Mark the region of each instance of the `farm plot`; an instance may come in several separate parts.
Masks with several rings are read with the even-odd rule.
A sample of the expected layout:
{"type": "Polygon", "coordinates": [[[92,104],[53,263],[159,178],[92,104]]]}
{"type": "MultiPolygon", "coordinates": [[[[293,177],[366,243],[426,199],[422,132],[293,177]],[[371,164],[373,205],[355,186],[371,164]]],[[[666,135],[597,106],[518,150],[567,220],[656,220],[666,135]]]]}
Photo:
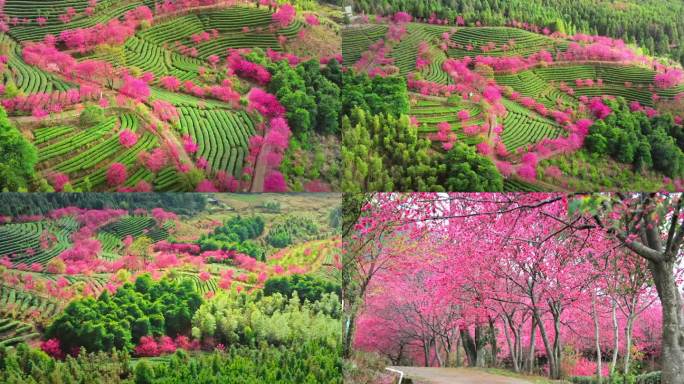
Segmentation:
{"type": "Polygon", "coordinates": [[[348,27],[342,30],[342,54],[345,63],[354,63],[360,59],[362,53],[368,50],[369,46],[375,43],[385,35],[388,29],[386,25],[378,24],[373,25],[368,25],[348,27]]]}
{"type": "Polygon", "coordinates": [[[534,144],[546,138],[555,139],[564,131],[552,121],[534,113],[513,102],[505,101],[504,104],[507,110],[507,114],[503,122],[504,127],[501,138],[508,151],[512,151],[520,147],[530,144],[534,144]]]}
{"type": "Polygon", "coordinates": [[[179,110],[181,117],[181,127],[197,142],[199,147],[197,155],[206,159],[210,168],[213,172],[224,171],[235,176],[239,176],[247,151],[249,137],[255,133],[254,124],[247,114],[243,112],[234,112],[222,110],[203,110],[181,106],[179,110]]]}
{"type": "Polygon", "coordinates": [[[153,218],[146,216],[127,216],[116,222],[109,225],[102,229],[102,232],[108,233],[120,240],[128,236],[135,238],[142,236],[149,237],[154,243],[166,239],[168,236],[168,232],[166,228],[158,226],[156,222],[153,218]]]}
{"type": "Polygon", "coordinates": [[[5,224],[0,226],[0,256],[9,256],[14,265],[22,263],[28,265],[35,263],[45,264],[70,246],[69,236],[77,229],[78,225],[76,221],[70,217],[66,217],[56,221],[40,221],[24,223],[15,223],[5,224]],[[40,239],[42,234],[49,234],[54,236],[56,240],[51,246],[43,249],[40,239]]]}
{"type": "Polygon", "coordinates": [[[26,94],[43,93],[48,93],[56,91],[65,91],[75,86],[58,78],[54,75],[38,68],[27,64],[23,60],[21,54],[21,47],[13,40],[8,36],[4,34],[0,34],[0,45],[4,45],[7,49],[8,65],[13,71],[4,71],[0,76],[1,83],[6,86],[11,83],[15,84],[19,90],[26,94]]]}
{"type": "Polygon", "coordinates": [[[467,56],[485,55],[488,56],[522,56],[526,57],[543,49],[554,52],[558,49],[562,51],[567,48],[567,43],[557,43],[554,39],[538,34],[515,28],[499,27],[467,27],[457,29],[456,33],[451,35],[451,41],[457,45],[455,48],[449,49],[448,53],[449,57],[460,58],[467,56]],[[491,47],[482,49],[490,43],[491,47]],[[470,51],[468,47],[472,48],[470,51]]]}
{"type": "Polygon", "coordinates": [[[10,17],[28,18],[32,20],[29,24],[19,24],[10,28],[9,35],[20,42],[42,40],[47,34],[58,35],[65,30],[70,29],[91,27],[99,23],[105,23],[114,18],[119,18],[125,13],[143,4],[153,8],[154,0],[131,1],[99,0],[94,16],[87,16],[83,12],[88,5],[88,1],[76,0],[40,0],[40,13],[37,15],[36,2],[31,0],[13,0],[5,4],[3,12],[10,17]],[[72,7],[79,15],[68,23],[64,23],[59,19],[59,15],[64,14],[67,7],[72,7]],[[33,19],[39,15],[47,18],[45,26],[39,26],[33,19]]]}
{"type": "Polygon", "coordinates": [[[34,129],[34,143],[38,148],[39,162],[37,168],[45,174],[56,173],[63,173],[67,175],[75,188],[103,188],[106,181],[106,172],[110,164],[117,162],[124,164],[127,168],[132,169],[137,166],[137,156],[140,152],[149,150],[157,145],[157,138],[149,132],[140,133],[138,117],[130,113],[121,113],[117,116],[107,117],[103,122],[93,127],[83,128],[60,125],[34,129]],[[127,129],[139,133],[138,141],[130,148],[123,147],[119,142],[118,131],[127,129]]]}
{"type": "Polygon", "coordinates": [[[27,342],[31,340],[39,338],[40,334],[36,332],[34,326],[30,324],[14,320],[10,318],[0,317],[0,347],[9,347],[14,346],[22,342],[27,342]]]}
{"type": "Polygon", "coordinates": [[[515,91],[519,92],[522,96],[530,97],[550,108],[556,108],[558,103],[565,104],[573,106],[577,104],[577,100],[563,92],[553,85],[548,82],[532,71],[525,71],[510,75],[495,74],[496,81],[499,85],[511,87],[515,91]]]}
{"type": "Polygon", "coordinates": [[[475,143],[476,139],[464,135],[461,130],[463,125],[457,115],[460,110],[468,110],[470,117],[465,124],[468,125],[478,125],[484,123],[483,114],[480,108],[473,104],[458,103],[457,105],[447,103],[446,98],[438,98],[434,97],[426,98],[416,95],[416,101],[411,105],[410,114],[416,118],[419,124],[419,131],[422,133],[433,133],[438,131],[437,125],[442,122],[446,122],[451,125],[452,130],[456,132],[459,139],[469,143],[475,143]]]}
{"type": "Polygon", "coordinates": [[[46,318],[53,316],[60,311],[60,306],[58,302],[41,295],[35,294],[31,292],[4,285],[0,285],[0,316],[7,317],[20,321],[24,321],[32,319],[38,314],[46,318]]]}

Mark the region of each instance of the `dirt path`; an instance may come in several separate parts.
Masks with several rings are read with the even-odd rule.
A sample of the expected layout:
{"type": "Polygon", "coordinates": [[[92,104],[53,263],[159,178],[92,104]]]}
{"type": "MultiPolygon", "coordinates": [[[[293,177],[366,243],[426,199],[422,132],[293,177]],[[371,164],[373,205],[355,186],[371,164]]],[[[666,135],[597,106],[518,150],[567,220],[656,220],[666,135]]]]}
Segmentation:
{"type": "Polygon", "coordinates": [[[270,152],[270,148],[268,144],[264,144],[257,156],[250,192],[255,193],[259,193],[263,192],[264,186],[264,181],[266,170],[266,154],[270,152]]]}
{"type": "Polygon", "coordinates": [[[517,384],[530,384],[531,382],[526,380],[510,377],[495,375],[472,369],[462,368],[435,368],[413,367],[400,367],[394,366],[390,368],[404,372],[405,377],[411,378],[416,382],[422,384],[517,384]]]}

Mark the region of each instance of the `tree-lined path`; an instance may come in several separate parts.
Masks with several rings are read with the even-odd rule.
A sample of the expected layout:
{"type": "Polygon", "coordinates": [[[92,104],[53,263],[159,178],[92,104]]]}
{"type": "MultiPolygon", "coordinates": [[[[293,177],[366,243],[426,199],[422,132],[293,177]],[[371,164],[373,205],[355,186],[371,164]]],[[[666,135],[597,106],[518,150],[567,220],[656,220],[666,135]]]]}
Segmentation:
{"type": "Polygon", "coordinates": [[[423,384],[481,384],[485,383],[490,384],[528,384],[532,382],[526,380],[503,376],[495,375],[480,371],[464,368],[434,368],[416,367],[394,366],[390,368],[404,372],[406,377],[423,384]]]}

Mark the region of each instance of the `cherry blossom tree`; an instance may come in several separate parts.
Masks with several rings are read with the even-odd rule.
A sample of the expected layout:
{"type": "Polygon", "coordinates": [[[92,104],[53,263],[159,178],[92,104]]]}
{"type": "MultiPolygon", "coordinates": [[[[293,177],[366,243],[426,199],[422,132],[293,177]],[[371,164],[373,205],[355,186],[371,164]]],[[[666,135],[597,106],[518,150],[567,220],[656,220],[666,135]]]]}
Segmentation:
{"type": "Polygon", "coordinates": [[[280,6],[276,12],[272,14],[272,19],[275,24],[280,28],[285,28],[289,26],[295,18],[296,14],[296,10],[292,5],[285,3],[280,6]]]}
{"type": "Polygon", "coordinates": [[[126,148],[130,148],[132,147],[137,143],[138,139],[137,135],[135,133],[129,129],[126,129],[119,132],[119,142],[122,146],[126,148]]]}
{"type": "Polygon", "coordinates": [[[127,178],[127,173],[126,166],[121,163],[114,163],[110,165],[107,171],[107,183],[111,186],[118,186],[124,184],[127,178]]]}

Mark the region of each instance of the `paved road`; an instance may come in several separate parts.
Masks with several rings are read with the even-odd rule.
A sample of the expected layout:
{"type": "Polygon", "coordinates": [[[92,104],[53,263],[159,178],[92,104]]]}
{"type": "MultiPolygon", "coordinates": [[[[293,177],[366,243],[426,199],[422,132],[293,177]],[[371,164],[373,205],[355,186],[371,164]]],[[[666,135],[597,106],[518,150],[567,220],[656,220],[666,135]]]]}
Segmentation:
{"type": "Polygon", "coordinates": [[[494,375],[476,370],[464,368],[434,368],[412,367],[400,367],[392,366],[391,368],[405,372],[405,376],[419,382],[421,384],[530,384],[531,382],[526,380],[509,377],[494,375]]]}

